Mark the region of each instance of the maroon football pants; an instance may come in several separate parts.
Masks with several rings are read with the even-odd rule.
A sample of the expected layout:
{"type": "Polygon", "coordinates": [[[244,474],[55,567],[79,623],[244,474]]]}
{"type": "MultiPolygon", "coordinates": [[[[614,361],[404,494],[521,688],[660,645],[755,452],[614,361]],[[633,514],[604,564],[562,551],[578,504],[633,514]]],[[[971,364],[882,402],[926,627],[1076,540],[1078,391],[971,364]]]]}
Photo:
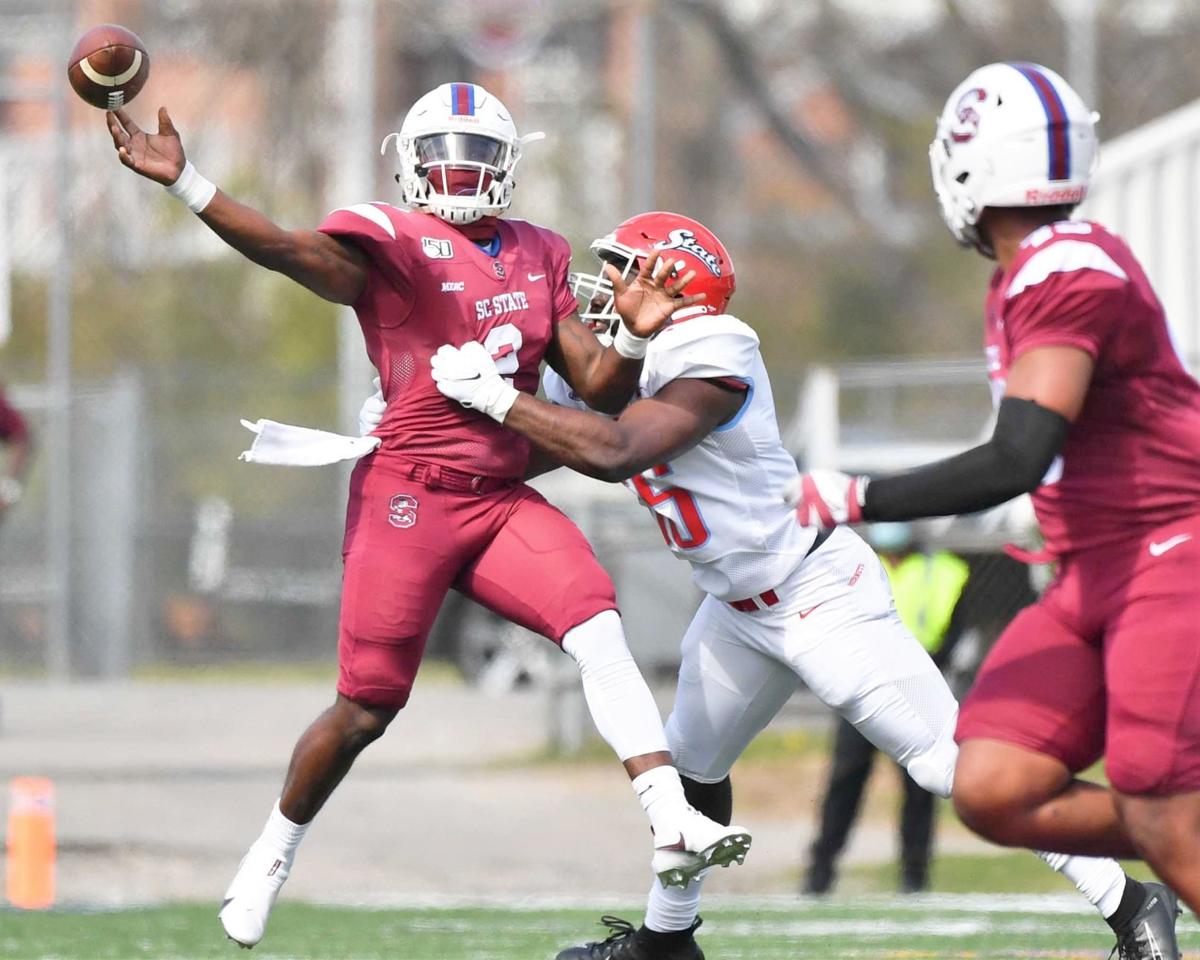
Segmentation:
{"type": "Polygon", "coordinates": [[[339,692],[356,702],[398,708],[405,706],[420,664],[429,632],[448,589],[455,588],[501,616],[559,643],[571,628],[616,605],[613,583],[577,526],[533,489],[518,483],[487,493],[458,492],[413,481],[403,464],[370,457],[358,464],[352,477],[343,554],[345,564],[339,632],[339,692]]]}

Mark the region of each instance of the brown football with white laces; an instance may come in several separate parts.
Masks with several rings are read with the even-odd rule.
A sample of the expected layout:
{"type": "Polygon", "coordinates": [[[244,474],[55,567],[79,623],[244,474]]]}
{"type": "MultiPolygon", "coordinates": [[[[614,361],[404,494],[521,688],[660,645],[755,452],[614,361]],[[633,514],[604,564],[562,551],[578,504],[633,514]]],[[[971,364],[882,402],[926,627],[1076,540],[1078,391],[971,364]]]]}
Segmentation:
{"type": "Polygon", "coordinates": [[[89,29],[77,42],[70,56],[67,73],[72,87],[83,100],[101,109],[114,110],[121,108],[135,97],[145,84],[149,73],[149,55],[140,38],[130,30],[116,24],[105,24],[89,29]]]}

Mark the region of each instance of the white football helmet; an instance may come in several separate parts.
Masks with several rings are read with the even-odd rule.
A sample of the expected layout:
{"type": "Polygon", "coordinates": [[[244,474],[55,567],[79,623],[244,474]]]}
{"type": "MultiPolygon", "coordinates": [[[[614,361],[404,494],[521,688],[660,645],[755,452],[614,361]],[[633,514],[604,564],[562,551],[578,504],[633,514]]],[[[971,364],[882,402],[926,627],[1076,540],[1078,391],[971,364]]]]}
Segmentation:
{"type": "Polygon", "coordinates": [[[381,147],[382,154],[394,140],[401,166],[397,178],[402,188],[403,201],[410,206],[424,209],[451,224],[469,224],[485,216],[499,215],[509,206],[515,182],[512,177],[524,144],[545,137],[541,132],[520,137],[506,106],[480,86],[468,83],[447,83],[420,97],[408,112],[398,133],[388,134],[381,147]]]}
{"type": "Polygon", "coordinates": [[[1063,78],[1048,68],[1032,63],[994,63],[975,70],[951,94],[940,115],[930,153],[932,176],[943,218],[957,242],[993,256],[990,247],[980,236],[976,225],[985,207],[1076,205],[1084,200],[1098,155],[1095,125],[1098,115],[1090,111],[1063,78]]]}

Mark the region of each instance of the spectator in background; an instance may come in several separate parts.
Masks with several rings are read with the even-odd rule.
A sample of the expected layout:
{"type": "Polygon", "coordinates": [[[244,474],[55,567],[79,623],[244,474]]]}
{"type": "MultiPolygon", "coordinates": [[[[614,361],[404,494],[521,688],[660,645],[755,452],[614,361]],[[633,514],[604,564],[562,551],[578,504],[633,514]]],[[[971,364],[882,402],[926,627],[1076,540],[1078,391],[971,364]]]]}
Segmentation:
{"type": "MultiPolygon", "coordinates": [[[[969,572],[966,561],[944,550],[928,552],[918,549],[908,523],[878,523],[870,525],[867,538],[878,553],[888,574],[900,618],[945,674],[952,649],[962,634],[961,615],[955,616],[969,572]]],[[[839,718],[818,836],[812,846],[803,891],[809,894],[826,894],[834,884],[837,862],[860,808],[862,795],[878,750],[850,724],[839,718]]],[[[928,888],[928,867],[932,849],[935,797],[916,784],[901,768],[904,794],[900,818],[901,889],[910,894],[928,888]]]]}
{"type": "Polygon", "coordinates": [[[18,502],[23,492],[24,480],[30,459],[30,438],[26,422],[19,412],[9,404],[2,387],[0,387],[0,441],[6,448],[6,460],[0,468],[0,520],[4,517],[8,509],[18,502]]]}

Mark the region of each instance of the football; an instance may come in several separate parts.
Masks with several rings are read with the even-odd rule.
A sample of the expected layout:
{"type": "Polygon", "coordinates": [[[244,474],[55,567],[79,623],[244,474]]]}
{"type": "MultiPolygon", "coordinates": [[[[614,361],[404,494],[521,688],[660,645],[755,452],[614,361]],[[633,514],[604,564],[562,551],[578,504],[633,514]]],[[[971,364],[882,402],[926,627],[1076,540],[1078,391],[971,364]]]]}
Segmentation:
{"type": "Polygon", "coordinates": [[[89,29],[76,43],[70,56],[67,72],[69,81],[77,94],[88,103],[102,109],[119,109],[133,99],[143,87],[149,75],[149,55],[140,38],[130,30],[116,24],[104,24],[89,29]]]}

